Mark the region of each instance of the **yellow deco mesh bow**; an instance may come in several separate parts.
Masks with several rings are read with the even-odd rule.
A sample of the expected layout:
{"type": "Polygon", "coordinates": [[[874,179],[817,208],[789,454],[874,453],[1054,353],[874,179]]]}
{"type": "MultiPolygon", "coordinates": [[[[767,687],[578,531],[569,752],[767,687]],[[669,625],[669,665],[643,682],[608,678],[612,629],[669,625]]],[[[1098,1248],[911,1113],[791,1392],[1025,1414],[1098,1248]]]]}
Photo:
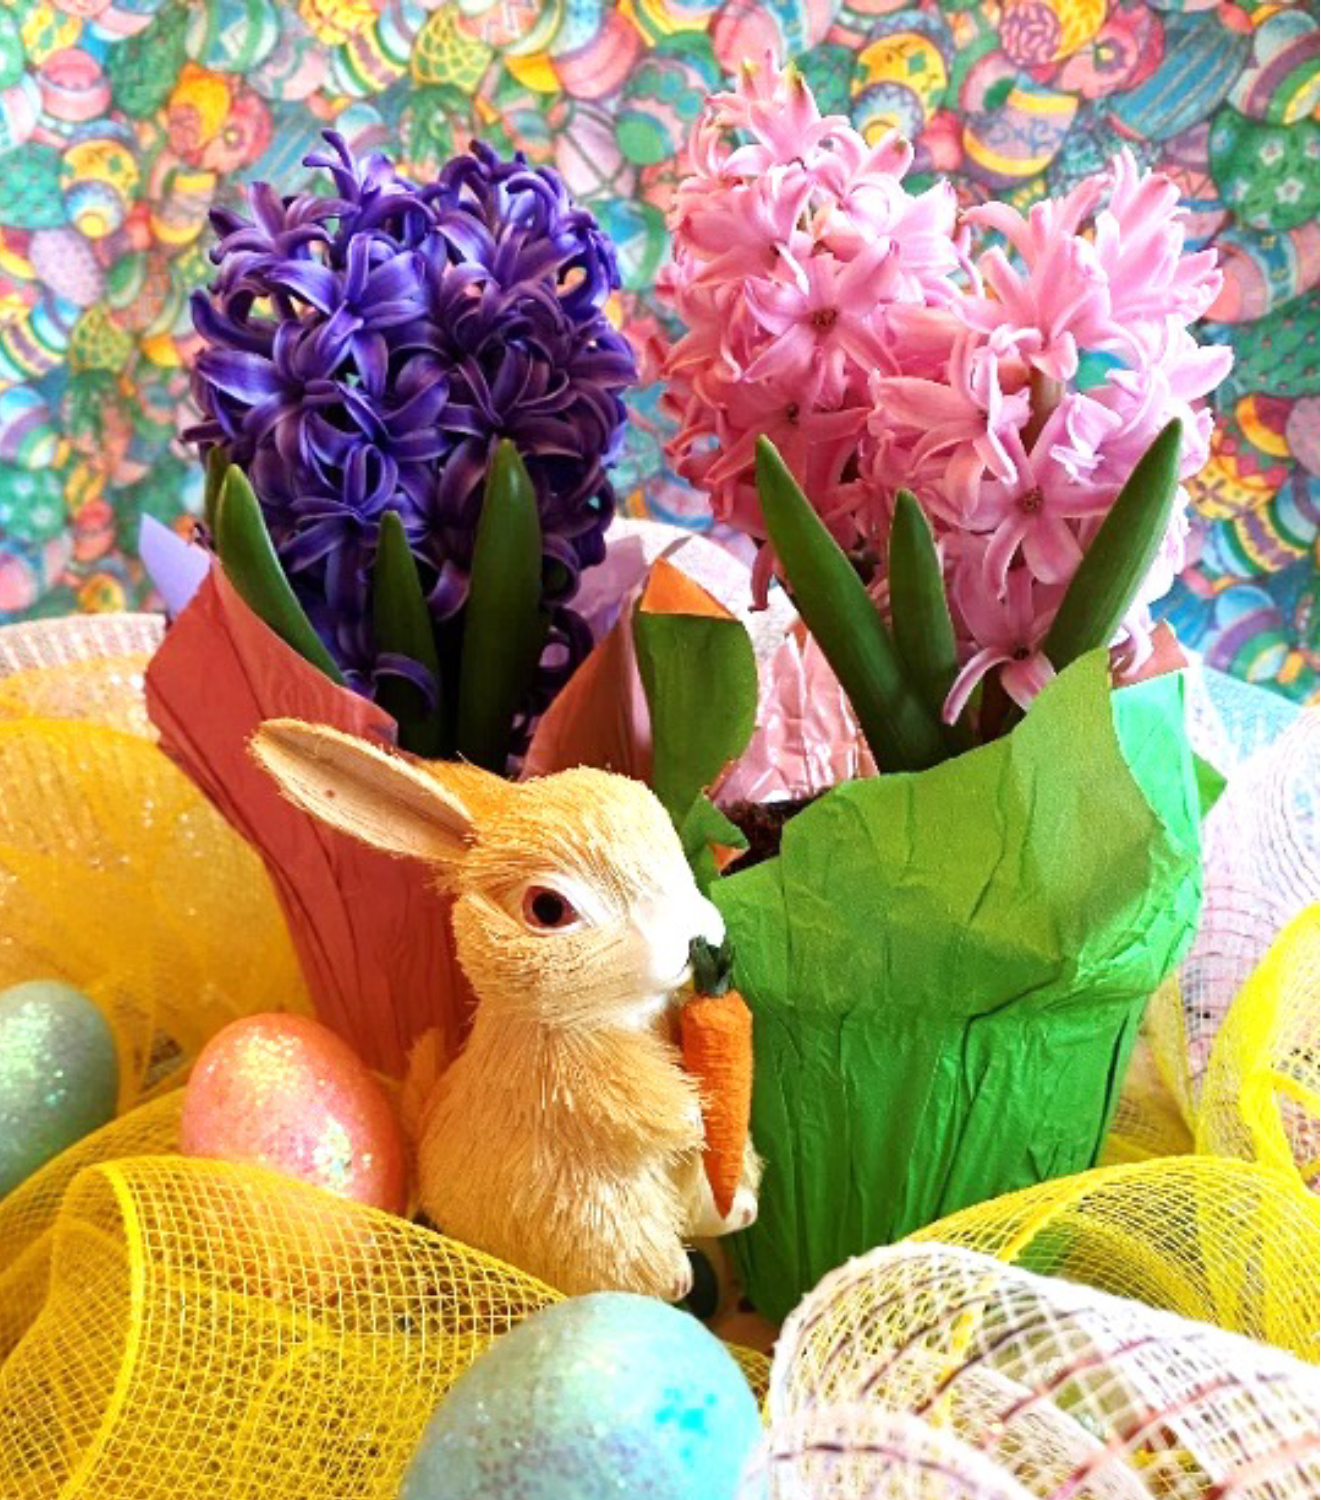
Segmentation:
{"type": "MultiPolygon", "coordinates": [[[[204,1040],[237,1013],[305,1004],[296,966],[260,863],[155,749],[140,720],[132,645],[121,623],[108,625],[106,654],[123,691],[104,691],[89,719],[86,698],[59,688],[60,665],[17,656],[0,631],[0,761],[0,982],[58,974],[92,995],[112,1019],[125,1061],[120,1116],[0,1201],[0,1496],[30,1500],[394,1500],[406,1460],[438,1398],[494,1336],[558,1295],[519,1273],[428,1231],[263,1171],[178,1157],[178,1087],[204,1040]]],[[[1316,1358],[1317,1202],[1298,1176],[1315,1126],[1316,1022],[1295,999],[1313,979],[1301,967],[1316,924],[1314,911],[1245,986],[1192,1084],[1154,1022],[1145,1056],[1163,1091],[1130,1098],[1112,1166],[963,1212],[922,1235],[1146,1301],[1316,1358]],[[1158,1057],[1185,1091],[1159,1079],[1158,1057]]],[[[755,1387],[765,1389],[766,1361],[739,1354],[755,1387]]],[[[65,656],[77,675],[93,653],[85,641],[65,656]]]]}

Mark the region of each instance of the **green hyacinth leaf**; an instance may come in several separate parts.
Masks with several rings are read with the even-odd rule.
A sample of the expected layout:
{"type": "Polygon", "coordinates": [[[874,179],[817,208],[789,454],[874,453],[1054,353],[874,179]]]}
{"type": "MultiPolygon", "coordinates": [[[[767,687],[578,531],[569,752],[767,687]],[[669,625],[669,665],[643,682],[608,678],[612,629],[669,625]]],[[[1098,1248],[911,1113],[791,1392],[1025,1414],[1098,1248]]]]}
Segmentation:
{"type": "Polygon", "coordinates": [[[1091,542],[1067,588],[1041,649],[1059,672],[1090,650],[1108,646],[1152,567],[1169,525],[1177,493],[1182,429],[1177,418],[1168,423],[1140,459],[1091,542]]]}
{"type": "Polygon", "coordinates": [[[764,520],[801,616],[830,663],[850,701],[879,768],[884,771],[922,770],[947,758],[939,723],[910,683],[887,630],[856,571],[806,499],[772,442],[762,437],[757,446],[757,480],[764,520]]]}
{"type": "MultiPolygon", "coordinates": [[[[894,644],[909,678],[933,717],[943,725],[944,704],[958,672],[956,640],[940,561],[931,527],[915,496],[908,490],[898,491],[890,534],[889,559],[889,598],[894,644]]],[[[967,748],[972,741],[962,724],[943,728],[947,742],[955,749],[967,748]]]]}
{"type": "Polygon", "coordinates": [[[508,439],[499,442],[488,472],[483,507],[477,531],[465,613],[455,746],[460,757],[499,774],[506,769],[514,718],[529,689],[545,642],[549,621],[541,606],[542,576],[542,536],[534,487],[516,447],[508,439]]]}
{"type": "Polygon", "coordinates": [[[214,529],[215,545],[226,576],[249,608],[302,657],[336,683],[344,684],[341,672],[309,622],[282,569],[265,524],[257,498],[244,472],[231,464],[221,488],[214,529]]]}
{"type": "Polygon", "coordinates": [[[678,830],[682,844],[696,883],[703,894],[709,894],[712,885],[720,876],[715,847],[746,852],[748,840],[741,830],[704,795],[698,794],[678,830]]]}
{"type": "Polygon", "coordinates": [[[394,717],[399,727],[399,745],[415,754],[432,758],[445,754],[445,728],[442,717],[441,669],[430,615],[416,565],[400,514],[388,510],[381,518],[373,578],[373,624],[377,651],[405,657],[429,672],[439,694],[436,706],[429,709],[420,688],[404,677],[381,674],[376,691],[376,701],[394,717]]]}
{"type": "Polygon", "coordinates": [[[753,645],[744,625],[738,619],[692,614],[650,613],[640,607],[634,614],[633,633],[639,672],[648,704],[652,734],[652,788],[678,828],[682,827],[695,801],[745,749],[755,727],[758,698],[758,674],[753,645]]]}
{"type": "Polygon", "coordinates": [[[217,444],[210,449],[206,458],[203,509],[203,518],[210,534],[214,537],[222,488],[230,466],[227,453],[224,447],[217,444]]]}

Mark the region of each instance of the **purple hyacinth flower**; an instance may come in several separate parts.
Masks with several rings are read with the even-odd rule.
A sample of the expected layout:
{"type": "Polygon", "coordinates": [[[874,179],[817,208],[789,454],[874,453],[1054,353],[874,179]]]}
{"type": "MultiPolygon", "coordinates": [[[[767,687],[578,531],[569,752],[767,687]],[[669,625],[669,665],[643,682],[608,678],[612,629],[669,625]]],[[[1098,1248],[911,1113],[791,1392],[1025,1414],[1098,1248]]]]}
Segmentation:
{"type": "Polygon", "coordinates": [[[326,132],[327,150],[305,160],[329,176],[334,195],[281,197],[266,183],[249,189],[250,218],[225,208],[214,211],[216,281],[192,300],[193,322],[205,345],[195,364],[192,390],[205,419],[186,434],[204,451],[221,443],[253,484],[280,560],[309,618],[354,687],[370,695],[384,677],[417,677],[411,664],[379,653],[372,635],[371,581],[381,515],[399,513],[437,624],[464,607],[488,460],[501,437],[515,441],[536,489],[543,536],[545,593],[553,628],[524,722],[543,708],[590,647],[590,635],[570,606],[581,571],[600,561],[615,500],[607,473],[621,448],[625,411],[621,395],[637,378],[633,351],[603,312],[620,279],[613,247],[590,214],[574,205],[557,174],[476,143],[425,186],[406,181],[382,155],[357,161],[340,135],[326,132]]]}

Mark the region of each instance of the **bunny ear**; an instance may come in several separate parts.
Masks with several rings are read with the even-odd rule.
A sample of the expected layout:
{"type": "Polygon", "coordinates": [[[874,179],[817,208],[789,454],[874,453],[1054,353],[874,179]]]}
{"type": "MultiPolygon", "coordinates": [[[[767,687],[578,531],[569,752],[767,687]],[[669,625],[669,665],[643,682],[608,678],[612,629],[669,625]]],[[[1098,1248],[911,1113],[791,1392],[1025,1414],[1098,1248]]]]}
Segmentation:
{"type": "MultiPolygon", "coordinates": [[[[459,860],[476,835],[476,825],[469,801],[453,786],[408,761],[337,730],[292,719],[278,719],[265,722],[250,741],[253,754],[293,803],[337,830],[393,854],[447,865],[459,860]]],[[[464,781],[463,775],[445,780],[464,781]]]]}

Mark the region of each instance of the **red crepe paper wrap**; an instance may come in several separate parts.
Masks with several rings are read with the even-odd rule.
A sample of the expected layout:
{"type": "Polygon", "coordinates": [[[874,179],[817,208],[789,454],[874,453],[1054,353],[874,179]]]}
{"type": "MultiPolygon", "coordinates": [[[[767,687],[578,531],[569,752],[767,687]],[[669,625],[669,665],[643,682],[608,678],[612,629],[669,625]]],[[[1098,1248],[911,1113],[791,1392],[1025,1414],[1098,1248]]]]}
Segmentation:
{"type": "Polygon", "coordinates": [[[190,776],[234,827],[258,849],[275,884],[319,1019],[351,1044],[370,1067],[402,1077],[409,1047],[431,1027],[439,1031],[446,1055],[454,1055],[466,1029],[473,1000],[453,952],[447,899],[434,890],[424,864],[392,858],[340,835],[289,804],[248,752],[248,742],[261,721],[290,716],[392,744],[395,722],[376,705],[332,683],[282,641],[243,603],[216,564],[168,633],[146,673],[147,704],[163,750],[190,776]]]}
{"type": "Polygon", "coordinates": [[[617,621],[592,650],[540,719],[524,760],[523,777],[541,776],[579,765],[609,770],[650,783],[651,741],[648,708],[634,652],[632,622],[637,596],[636,590],[621,611],[617,621]]]}

